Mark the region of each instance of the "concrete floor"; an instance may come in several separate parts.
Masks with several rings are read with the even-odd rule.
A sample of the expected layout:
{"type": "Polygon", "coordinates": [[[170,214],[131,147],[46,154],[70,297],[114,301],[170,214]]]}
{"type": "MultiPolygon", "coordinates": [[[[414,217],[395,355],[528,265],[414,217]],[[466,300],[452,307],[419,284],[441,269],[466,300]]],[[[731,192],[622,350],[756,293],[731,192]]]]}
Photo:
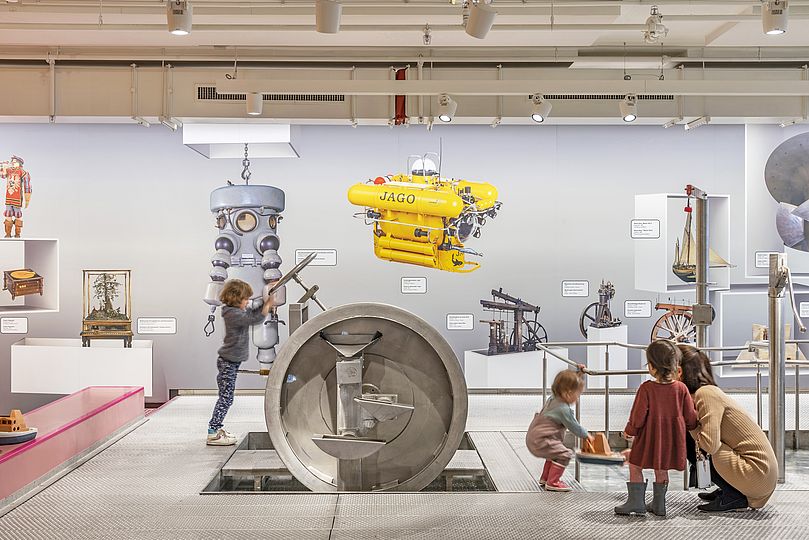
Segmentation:
{"type": "MultiPolygon", "coordinates": [[[[567,494],[541,492],[535,482],[542,461],[528,455],[521,440],[540,399],[536,396],[472,395],[468,429],[485,464],[501,464],[497,473],[506,492],[452,493],[291,494],[199,495],[234,449],[204,446],[205,426],[215,398],[204,396],[180,397],[150,416],[147,422],[74,471],[0,519],[0,539],[67,538],[71,539],[190,538],[414,539],[443,538],[641,538],[654,535],[655,539],[684,538],[782,539],[809,538],[809,475],[809,451],[790,452],[788,483],[780,487],[763,510],[721,515],[705,515],[696,511],[696,493],[673,489],[669,492],[669,518],[628,518],[615,516],[611,508],[622,501],[626,470],[585,465],[576,491],[567,494]]],[[[227,418],[227,428],[239,435],[263,430],[263,399],[258,396],[239,396],[227,418]]],[[[611,402],[611,427],[625,421],[631,396],[611,402]]],[[[584,415],[583,424],[594,431],[600,414],[584,415]]],[[[600,411],[595,402],[586,397],[581,410],[600,411]]]]}

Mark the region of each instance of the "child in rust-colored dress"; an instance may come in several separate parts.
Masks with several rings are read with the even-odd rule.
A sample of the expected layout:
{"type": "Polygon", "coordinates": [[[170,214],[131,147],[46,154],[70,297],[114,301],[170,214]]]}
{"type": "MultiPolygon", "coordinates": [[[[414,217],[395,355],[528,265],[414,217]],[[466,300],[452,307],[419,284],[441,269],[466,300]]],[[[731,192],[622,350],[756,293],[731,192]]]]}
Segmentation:
{"type": "Polygon", "coordinates": [[[571,407],[578,399],[584,389],[583,365],[579,365],[579,373],[569,370],[564,370],[557,374],[551,388],[553,395],[535,415],[526,433],[526,446],[533,455],[545,459],[545,463],[539,483],[547,491],[555,491],[566,492],[572,489],[561,481],[561,477],[573,454],[563,443],[565,433],[568,429],[576,436],[592,440],[591,436],[576,420],[571,407]]]}
{"type": "Polygon", "coordinates": [[[675,343],[665,340],[656,340],[649,345],[646,351],[648,371],[656,380],[643,382],[637,391],[628,422],[624,430],[624,437],[633,442],[629,458],[630,480],[627,484],[628,500],[625,504],[615,507],[615,513],[625,515],[636,514],[641,515],[649,511],[659,516],[666,516],[665,499],[668,483],[668,469],[683,471],[686,464],[685,436],[687,431],[697,428],[698,420],[693,401],[687,387],[676,379],[682,354],[675,343]],[[653,499],[650,505],[645,504],[646,483],[643,478],[642,469],[654,469],[653,499]]]}

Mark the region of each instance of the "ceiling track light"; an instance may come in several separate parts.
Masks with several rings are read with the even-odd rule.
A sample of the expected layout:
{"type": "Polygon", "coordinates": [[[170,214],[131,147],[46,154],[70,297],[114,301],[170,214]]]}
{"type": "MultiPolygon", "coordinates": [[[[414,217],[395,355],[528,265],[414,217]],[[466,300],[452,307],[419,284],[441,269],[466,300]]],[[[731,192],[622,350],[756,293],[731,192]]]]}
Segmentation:
{"type": "Polygon", "coordinates": [[[548,116],[552,108],[552,104],[544,98],[543,94],[535,94],[531,96],[533,107],[531,118],[535,123],[543,123],[548,116]]]}
{"type": "Polygon", "coordinates": [[[683,120],[683,118],[681,117],[675,117],[663,124],[662,128],[667,129],[676,126],[677,124],[683,120]]]}
{"type": "Polygon", "coordinates": [[[647,19],[645,25],[646,27],[643,31],[644,41],[647,43],[655,43],[659,40],[667,36],[669,29],[662,23],[663,15],[659,10],[657,5],[653,5],[650,11],[650,15],[647,19]]]}
{"type": "Polygon", "coordinates": [[[458,105],[456,101],[447,94],[441,94],[439,97],[439,110],[438,117],[440,121],[447,123],[451,122],[454,117],[458,105]]]}
{"type": "Polygon", "coordinates": [[[703,116],[685,124],[685,130],[692,130],[705,125],[709,124],[711,120],[709,116],[703,116]]]}
{"type": "Polygon", "coordinates": [[[169,32],[175,35],[186,35],[190,34],[192,27],[193,8],[190,2],[186,0],[168,0],[166,5],[167,7],[167,24],[169,32]]]}
{"type": "Polygon", "coordinates": [[[256,92],[251,92],[246,94],[246,106],[247,114],[251,116],[259,116],[262,114],[263,106],[263,94],[256,92]]]}
{"type": "Polygon", "coordinates": [[[634,94],[627,94],[624,99],[619,103],[619,108],[623,122],[629,123],[634,122],[637,118],[637,96],[634,94]]]}
{"type": "Polygon", "coordinates": [[[342,4],[335,0],[316,0],[316,31],[320,33],[334,34],[339,33],[342,9],[342,4]]]}
{"type": "Polygon", "coordinates": [[[788,23],[788,0],[770,0],[762,2],[762,22],[764,34],[773,35],[783,34],[787,31],[788,23]]]}
{"type": "Polygon", "coordinates": [[[465,32],[469,35],[478,39],[484,39],[491,29],[497,13],[490,5],[491,0],[466,0],[464,3],[464,14],[465,32]],[[468,19],[466,12],[468,7],[468,19]]]}
{"type": "Polygon", "coordinates": [[[785,128],[791,126],[801,123],[804,120],[801,118],[797,119],[794,119],[781,122],[779,125],[781,128],[785,128]]]}

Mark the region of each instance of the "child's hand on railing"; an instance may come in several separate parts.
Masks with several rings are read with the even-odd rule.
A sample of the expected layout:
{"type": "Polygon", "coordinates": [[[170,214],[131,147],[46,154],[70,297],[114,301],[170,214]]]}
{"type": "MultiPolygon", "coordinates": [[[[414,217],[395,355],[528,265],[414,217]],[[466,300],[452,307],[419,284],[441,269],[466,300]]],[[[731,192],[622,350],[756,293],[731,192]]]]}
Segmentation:
{"type": "Polygon", "coordinates": [[[626,433],[622,431],[621,434],[622,437],[626,440],[631,442],[634,438],[633,436],[630,436],[626,434],[626,433]]]}

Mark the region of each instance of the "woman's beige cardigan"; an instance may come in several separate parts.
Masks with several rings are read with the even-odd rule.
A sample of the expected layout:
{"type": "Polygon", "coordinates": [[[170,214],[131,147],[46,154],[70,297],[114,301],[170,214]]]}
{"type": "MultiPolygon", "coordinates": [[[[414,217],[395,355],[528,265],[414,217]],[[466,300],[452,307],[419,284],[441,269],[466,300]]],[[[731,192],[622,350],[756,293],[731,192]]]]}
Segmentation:
{"type": "Polygon", "coordinates": [[[707,385],[698,389],[694,395],[694,400],[701,426],[691,432],[701,448],[710,454],[716,471],[731,485],[747,496],[750,508],[761,508],[767,503],[776,486],[778,468],[776,458],[769,442],[764,433],[746,412],[736,402],[716,386],[707,385]]]}

